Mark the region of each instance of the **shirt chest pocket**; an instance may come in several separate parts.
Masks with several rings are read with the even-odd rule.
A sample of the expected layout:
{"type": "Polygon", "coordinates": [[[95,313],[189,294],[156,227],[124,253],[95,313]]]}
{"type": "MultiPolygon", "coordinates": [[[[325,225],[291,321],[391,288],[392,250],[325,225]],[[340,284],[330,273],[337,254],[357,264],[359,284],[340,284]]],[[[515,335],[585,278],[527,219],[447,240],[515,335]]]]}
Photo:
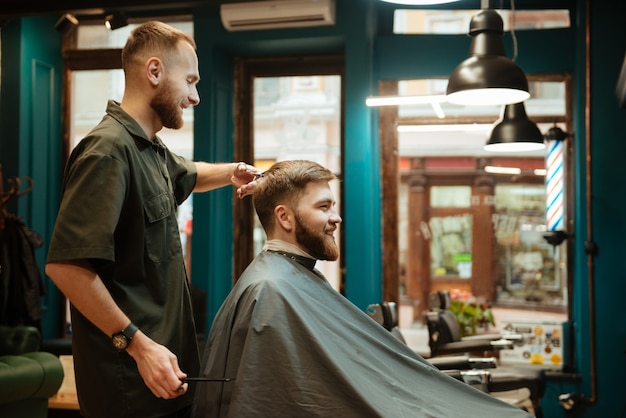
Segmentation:
{"type": "Polygon", "coordinates": [[[145,236],[146,254],[149,259],[154,262],[159,262],[177,255],[181,253],[181,247],[176,218],[171,196],[166,192],[146,201],[144,206],[145,218],[145,236]]]}

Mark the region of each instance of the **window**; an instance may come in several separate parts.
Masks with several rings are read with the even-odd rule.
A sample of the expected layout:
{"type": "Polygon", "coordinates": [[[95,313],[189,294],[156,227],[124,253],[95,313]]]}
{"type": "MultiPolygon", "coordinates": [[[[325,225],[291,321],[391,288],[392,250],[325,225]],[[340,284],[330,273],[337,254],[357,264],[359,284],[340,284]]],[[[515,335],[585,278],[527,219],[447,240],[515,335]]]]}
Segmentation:
{"type": "Polygon", "coordinates": [[[560,253],[560,249],[552,246],[543,237],[546,231],[546,188],[542,185],[526,185],[502,184],[495,187],[495,212],[493,216],[493,225],[496,241],[496,258],[498,265],[498,288],[497,301],[502,302],[521,300],[544,303],[553,306],[562,306],[566,298],[565,274],[566,270],[560,259],[566,255],[560,253]]]}
{"type": "MultiPolygon", "coordinates": [[[[315,161],[334,172],[337,176],[341,175],[340,123],[341,119],[341,77],[337,75],[310,75],[306,76],[261,77],[254,78],[254,164],[261,168],[267,168],[277,161],[292,159],[303,159],[315,161]]],[[[340,276],[339,261],[333,262],[318,262],[317,267],[321,270],[337,290],[340,286],[340,276]]],[[[254,250],[255,254],[260,251],[265,241],[264,231],[255,216],[254,237],[255,243],[254,250]]],[[[333,185],[339,211],[340,205],[340,191],[337,184],[333,185]]]]}
{"type": "MultiPolygon", "coordinates": [[[[268,168],[276,162],[289,159],[305,159],[317,162],[331,170],[340,178],[342,174],[342,94],[343,56],[335,55],[265,58],[238,58],[235,70],[235,95],[239,100],[236,104],[236,113],[241,115],[235,127],[236,160],[251,161],[259,168],[268,168]]],[[[235,268],[234,277],[238,277],[256,254],[261,250],[266,238],[249,200],[244,199],[235,201],[235,217],[240,220],[235,238],[235,268]]],[[[316,267],[321,270],[336,289],[341,291],[342,285],[341,265],[344,260],[340,257],[336,262],[318,262],[316,267]]],[[[331,184],[341,214],[341,181],[331,184]]],[[[341,236],[335,235],[341,248],[341,236]]]]}
{"type": "Polygon", "coordinates": [[[430,236],[430,254],[431,278],[447,276],[454,276],[464,279],[472,278],[472,216],[468,214],[460,214],[449,216],[437,216],[431,217],[429,222],[430,236]]]}

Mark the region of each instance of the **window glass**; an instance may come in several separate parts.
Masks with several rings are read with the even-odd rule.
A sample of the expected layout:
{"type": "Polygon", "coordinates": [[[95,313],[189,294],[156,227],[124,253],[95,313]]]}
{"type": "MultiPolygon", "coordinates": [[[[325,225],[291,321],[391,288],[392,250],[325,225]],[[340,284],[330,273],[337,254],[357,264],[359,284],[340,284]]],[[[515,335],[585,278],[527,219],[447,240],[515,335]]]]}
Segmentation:
{"type": "Polygon", "coordinates": [[[452,276],[464,279],[472,278],[472,215],[453,215],[455,216],[435,217],[431,218],[429,224],[431,237],[430,242],[430,255],[431,277],[435,278],[439,277],[452,276]]]}
{"type": "MultiPolygon", "coordinates": [[[[275,162],[294,159],[305,159],[317,162],[334,172],[337,176],[341,176],[341,77],[337,75],[322,76],[312,75],[308,76],[258,77],[254,78],[254,150],[255,166],[268,169],[275,162]]],[[[334,287],[339,290],[341,277],[339,261],[330,262],[324,261],[316,264],[334,287]]],[[[260,251],[266,238],[263,230],[255,214],[254,241],[254,254],[260,251]]],[[[337,204],[337,210],[340,211],[340,192],[338,182],[331,185],[337,204]]],[[[334,236],[340,243],[339,229],[334,236]]]]}
{"type": "Polygon", "coordinates": [[[99,123],[105,112],[108,99],[120,101],[122,97],[124,85],[123,70],[118,70],[103,70],[73,71],[71,74],[71,98],[70,102],[71,108],[70,141],[70,147],[73,149],[82,138],[86,136],[89,131],[99,123]],[[96,85],[100,87],[96,89],[91,87],[96,85]]]}
{"type": "MultiPolygon", "coordinates": [[[[104,22],[101,24],[82,24],[77,27],[77,49],[98,49],[123,48],[130,33],[138,24],[133,23],[115,30],[110,30],[105,27],[104,22]]],[[[193,22],[179,21],[167,21],[166,23],[188,34],[193,37],[193,22]]]]}
{"type": "Polygon", "coordinates": [[[546,188],[542,185],[520,185],[502,184],[495,187],[495,212],[493,216],[493,223],[496,242],[496,261],[498,265],[498,302],[520,300],[558,306],[565,304],[566,287],[564,279],[566,273],[559,264],[565,257],[564,248],[551,246],[544,238],[546,231],[546,188]]]}
{"type": "MultiPolygon", "coordinates": [[[[467,34],[472,16],[473,17],[479,10],[443,10],[421,9],[395,9],[394,14],[394,33],[399,34],[467,34]]],[[[498,14],[502,17],[505,31],[516,30],[534,30],[558,28],[566,28],[570,26],[570,15],[568,10],[507,10],[497,9],[498,14]]]]}
{"type": "Polygon", "coordinates": [[[471,187],[467,186],[433,186],[430,191],[430,195],[431,207],[436,208],[442,208],[446,207],[455,208],[465,208],[470,207],[471,201],[471,187]]]}

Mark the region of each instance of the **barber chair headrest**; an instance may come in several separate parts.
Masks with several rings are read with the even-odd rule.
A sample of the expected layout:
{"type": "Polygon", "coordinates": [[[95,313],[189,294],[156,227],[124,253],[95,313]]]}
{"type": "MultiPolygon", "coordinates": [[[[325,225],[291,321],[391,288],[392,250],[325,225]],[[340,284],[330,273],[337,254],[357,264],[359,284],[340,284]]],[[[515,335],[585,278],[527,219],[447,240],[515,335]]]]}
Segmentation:
{"type": "Polygon", "coordinates": [[[436,311],[449,309],[451,304],[451,299],[450,294],[448,290],[443,290],[439,291],[433,292],[429,295],[429,299],[428,301],[430,310],[436,311]]]}

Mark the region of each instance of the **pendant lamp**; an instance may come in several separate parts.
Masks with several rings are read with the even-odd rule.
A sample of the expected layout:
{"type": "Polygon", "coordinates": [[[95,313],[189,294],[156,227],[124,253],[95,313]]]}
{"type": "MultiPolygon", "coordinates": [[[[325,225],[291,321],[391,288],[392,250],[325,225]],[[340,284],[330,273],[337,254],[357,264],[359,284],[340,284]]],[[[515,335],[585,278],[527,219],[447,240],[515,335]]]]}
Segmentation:
{"type": "Polygon", "coordinates": [[[485,151],[502,152],[512,152],[533,151],[540,150],[545,148],[544,138],[537,125],[528,119],[525,109],[524,102],[510,104],[503,107],[502,115],[494,127],[490,135],[488,142],[484,147],[485,151]]]}
{"type": "Polygon", "coordinates": [[[502,40],[503,30],[503,21],[499,14],[493,9],[482,9],[471,19],[469,34],[472,38],[469,57],[456,67],[449,79],[447,90],[447,102],[462,105],[502,105],[521,102],[530,97],[527,78],[524,73],[516,63],[505,56],[505,52],[502,40]]]}

